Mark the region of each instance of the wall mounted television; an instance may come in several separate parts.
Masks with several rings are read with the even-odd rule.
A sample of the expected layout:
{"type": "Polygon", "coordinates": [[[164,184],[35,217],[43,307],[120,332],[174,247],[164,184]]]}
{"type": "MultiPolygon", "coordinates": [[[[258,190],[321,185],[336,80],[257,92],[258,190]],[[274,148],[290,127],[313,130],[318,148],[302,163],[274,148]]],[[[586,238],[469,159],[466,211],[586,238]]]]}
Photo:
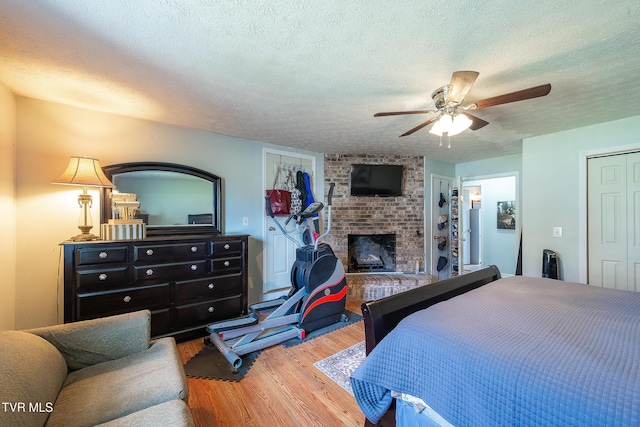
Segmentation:
{"type": "Polygon", "coordinates": [[[353,164],[351,171],[351,196],[368,196],[389,197],[402,195],[403,173],[403,165],[383,165],[353,164]]]}

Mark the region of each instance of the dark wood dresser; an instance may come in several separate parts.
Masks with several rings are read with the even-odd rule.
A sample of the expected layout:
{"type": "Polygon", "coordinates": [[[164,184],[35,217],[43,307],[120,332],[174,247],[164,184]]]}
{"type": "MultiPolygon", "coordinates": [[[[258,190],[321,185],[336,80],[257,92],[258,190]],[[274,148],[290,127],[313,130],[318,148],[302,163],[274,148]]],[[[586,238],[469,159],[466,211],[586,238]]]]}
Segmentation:
{"type": "Polygon", "coordinates": [[[248,235],[199,235],[198,236],[152,237],[140,240],[80,242],[66,242],[62,244],[64,249],[64,319],[65,323],[145,309],[149,309],[152,314],[151,337],[172,336],[180,340],[206,335],[205,327],[210,322],[246,314],[248,301],[247,257],[248,235]]]}

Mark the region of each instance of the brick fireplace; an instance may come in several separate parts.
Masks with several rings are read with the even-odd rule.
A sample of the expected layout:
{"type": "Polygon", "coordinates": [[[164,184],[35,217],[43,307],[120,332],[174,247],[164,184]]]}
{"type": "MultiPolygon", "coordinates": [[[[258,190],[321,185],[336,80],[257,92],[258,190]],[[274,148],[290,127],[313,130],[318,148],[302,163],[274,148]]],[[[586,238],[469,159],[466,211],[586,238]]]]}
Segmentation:
{"type": "Polygon", "coordinates": [[[335,182],[332,206],[332,231],[326,240],[346,268],[350,265],[349,246],[349,235],[395,235],[395,265],[392,269],[398,272],[415,272],[416,260],[419,260],[420,269],[424,271],[424,162],[422,157],[386,155],[382,156],[343,154],[325,154],[324,171],[326,192],[329,182],[335,182]],[[404,166],[403,185],[403,195],[396,197],[356,197],[350,195],[350,176],[352,164],[392,164],[404,166]]]}

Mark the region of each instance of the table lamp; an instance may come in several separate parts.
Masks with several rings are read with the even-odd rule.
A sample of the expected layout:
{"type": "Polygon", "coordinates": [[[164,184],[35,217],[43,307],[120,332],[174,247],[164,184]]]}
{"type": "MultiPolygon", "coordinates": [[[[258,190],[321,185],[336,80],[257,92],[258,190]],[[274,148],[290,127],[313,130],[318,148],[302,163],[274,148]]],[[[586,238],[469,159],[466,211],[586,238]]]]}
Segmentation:
{"type": "Polygon", "coordinates": [[[78,203],[81,209],[78,226],[82,233],[72,238],[69,238],[73,241],[83,241],[100,240],[100,237],[94,235],[89,232],[93,227],[90,209],[92,205],[92,197],[87,191],[88,187],[115,187],[104,174],[97,159],[82,157],[71,157],[68,165],[65,171],[51,183],[58,184],[81,186],[83,187],[83,191],[78,198],[78,203]]]}

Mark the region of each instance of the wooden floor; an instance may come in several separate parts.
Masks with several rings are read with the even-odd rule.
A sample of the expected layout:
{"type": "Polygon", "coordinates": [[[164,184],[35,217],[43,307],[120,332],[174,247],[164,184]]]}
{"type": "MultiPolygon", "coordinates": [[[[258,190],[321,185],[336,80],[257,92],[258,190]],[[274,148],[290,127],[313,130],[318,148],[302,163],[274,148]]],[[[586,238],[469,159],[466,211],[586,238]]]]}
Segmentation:
{"type": "MultiPolygon", "coordinates": [[[[293,426],[318,427],[339,426],[364,426],[364,418],[352,396],[314,367],[313,363],[364,340],[363,322],[359,322],[288,349],[279,344],[263,350],[244,378],[238,382],[233,382],[188,378],[190,392],[189,405],[197,427],[222,426],[265,426],[270,427],[293,426]]],[[[200,351],[204,344],[202,338],[178,344],[183,364],[200,351]]],[[[360,303],[349,301],[346,308],[360,314],[360,303]]]]}

